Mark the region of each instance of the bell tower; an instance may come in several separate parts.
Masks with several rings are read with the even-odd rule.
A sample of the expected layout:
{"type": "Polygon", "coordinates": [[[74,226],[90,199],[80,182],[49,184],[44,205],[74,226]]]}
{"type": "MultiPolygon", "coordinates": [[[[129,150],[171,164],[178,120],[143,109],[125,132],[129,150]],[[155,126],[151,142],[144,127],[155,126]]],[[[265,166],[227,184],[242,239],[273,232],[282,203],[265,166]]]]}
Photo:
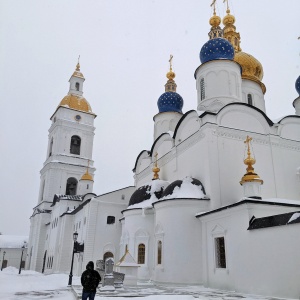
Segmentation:
{"type": "Polygon", "coordinates": [[[53,221],[51,216],[53,209],[52,205],[56,194],[64,195],[66,199],[78,198],[79,195],[84,195],[93,191],[93,178],[95,170],[93,163],[92,157],[94,134],[95,129],[94,124],[94,120],[96,116],[93,112],[89,103],[83,96],[83,84],[85,79],[80,70],[79,61],[75,70],[69,79],[70,84],[68,93],[61,101],[50,118],[51,125],[48,131],[48,143],[46,159],[40,172],[40,190],[37,204],[30,219],[29,255],[26,264],[26,268],[38,271],[44,270],[43,259],[46,255],[44,247],[48,237],[46,225],[53,221]]]}

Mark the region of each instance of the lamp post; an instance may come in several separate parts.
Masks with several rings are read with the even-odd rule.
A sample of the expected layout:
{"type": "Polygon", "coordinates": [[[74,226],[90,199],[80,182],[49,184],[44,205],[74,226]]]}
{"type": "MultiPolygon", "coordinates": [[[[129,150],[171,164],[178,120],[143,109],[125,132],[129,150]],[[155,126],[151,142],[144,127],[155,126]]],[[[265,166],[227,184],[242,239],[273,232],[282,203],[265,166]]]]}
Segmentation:
{"type": "Polygon", "coordinates": [[[75,244],[77,240],[78,236],[78,233],[76,232],[74,233],[73,234],[73,239],[74,243],[73,244],[72,259],[71,264],[71,268],[69,276],[68,286],[71,286],[72,285],[73,269],[74,254],[75,252],[75,244]]]}
{"type": "Polygon", "coordinates": [[[21,246],[22,250],[21,257],[19,270],[19,274],[21,274],[21,270],[22,264],[23,253],[27,245],[26,241],[24,241],[24,243],[22,247],[21,246]]]}
{"type": "Polygon", "coordinates": [[[5,258],[6,251],[4,251],[3,254],[3,258],[1,268],[1,272],[3,270],[4,260],[4,256],[5,258]]]}

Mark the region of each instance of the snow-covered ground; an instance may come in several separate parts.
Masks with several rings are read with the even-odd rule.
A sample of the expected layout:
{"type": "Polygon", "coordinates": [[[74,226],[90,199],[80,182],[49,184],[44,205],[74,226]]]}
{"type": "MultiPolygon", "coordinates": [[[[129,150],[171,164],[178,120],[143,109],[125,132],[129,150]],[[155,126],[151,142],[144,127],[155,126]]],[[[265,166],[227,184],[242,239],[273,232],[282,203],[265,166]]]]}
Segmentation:
{"type": "MultiPolygon", "coordinates": [[[[17,268],[9,267],[0,272],[0,300],[22,300],[20,299],[30,300],[55,299],[60,300],[76,300],[75,293],[67,286],[68,280],[68,275],[64,274],[58,274],[46,275],[32,271],[22,271],[19,276],[17,268]]],[[[275,298],[252,295],[247,295],[238,293],[208,289],[200,286],[180,287],[161,287],[155,286],[149,285],[125,288],[121,291],[109,293],[97,293],[96,300],[111,300],[112,297],[118,297],[118,300],[123,300],[132,298],[136,299],[153,300],[190,300],[197,299],[208,300],[212,299],[217,300],[275,300],[275,298]]],[[[73,276],[74,291],[80,296],[81,290],[80,281],[79,277],[73,276]]]]}

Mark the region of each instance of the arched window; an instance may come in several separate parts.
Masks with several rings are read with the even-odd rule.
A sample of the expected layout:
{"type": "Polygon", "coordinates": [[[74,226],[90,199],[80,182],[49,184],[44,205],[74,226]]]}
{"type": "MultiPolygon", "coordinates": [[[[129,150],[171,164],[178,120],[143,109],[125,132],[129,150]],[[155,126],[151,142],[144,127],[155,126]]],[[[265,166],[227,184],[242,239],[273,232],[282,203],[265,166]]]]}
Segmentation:
{"type": "Polygon", "coordinates": [[[158,241],[157,256],[157,264],[160,265],[162,264],[162,242],[160,241],[158,241]]]}
{"type": "Polygon", "coordinates": [[[205,98],[205,85],[204,78],[201,78],[200,83],[201,96],[201,100],[204,100],[205,98]]]}
{"type": "Polygon", "coordinates": [[[139,244],[138,247],[138,264],[145,264],[145,245],[143,244],[139,244]]]}
{"type": "Polygon", "coordinates": [[[113,257],[112,258],[114,257],[113,253],[109,252],[106,252],[103,257],[103,261],[105,262],[107,258],[113,257]]]}
{"type": "Polygon", "coordinates": [[[52,137],[50,142],[49,153],[49,158],[52,154],[53,142],[53,137],[52,137]]]}
{"type": "Polygon", "coordinates": [[[249,105],[253,105],[252,95],[250,94],[248,94],[247,97],[248,103],[249,105]]]}
{"type": "Polygon", "coordinates": [[[78,136],[75,135],[71,137],[70,152],[71,154],[75,154],[80,155],[80,152],[81,138],[78,136]]]}
{"type": "Polygon", "coordinates": [[[80,85],[77,81],[75,84],[76,91],[79,91],[80,85]]]}
{"type": "Polygon", "coordinates": [[[66,195],[76,195],[77,190],[77,186],[78,182],[75,178],[68,178],[66,186],[66,195]]]}

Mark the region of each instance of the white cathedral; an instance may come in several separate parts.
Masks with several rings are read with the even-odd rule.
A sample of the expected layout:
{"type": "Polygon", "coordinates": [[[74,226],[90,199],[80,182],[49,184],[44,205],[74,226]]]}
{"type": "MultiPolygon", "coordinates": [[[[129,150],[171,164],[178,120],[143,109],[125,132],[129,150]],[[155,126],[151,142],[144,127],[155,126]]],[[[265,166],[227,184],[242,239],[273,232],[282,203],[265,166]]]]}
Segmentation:
{"type": "MultiPolygon", "coordinates": [[[[175,74],[172,69],[172,57],[164,93],[158,98],[158,112],[154,117],[154,140],[150,150],[143,150],[137,157],[134,168],[134,185],[99,196],[93,193],[94,172],[93,157],[94,120],[96,116],[87,100],[83,96],[84,77],[78,64],[71,78],[68,95],[64,97],[52,115],[46,160],[42,168],[39,198],[32,214],[26,268],[47,273],[69,273],[73,246],[72,234],[76,232],[83,251],[74,255],[74,275],[81,275],[87,262],[113,257],[117,263],[127,250],[138,265],[138,281],[151,281],[156,284],[201,285],[208,287],[248,293],[291,298],[299,298],[300,291],[300,95],[293,103],[296,115],[289,115],[276,122],[271,121],[266,114],[264,95],[267,89],[262,81],[264,68],[257,59],[240,49],[240,34],[236,31],[235,18],[227,6],[227,14],[223,19],[224,28],[220,26],[221,18],[214,13],[210,20],[209,40],[203,46],[200,52],[201,63],[195,72],[197,95],[197,107],[193,110],[182,113],[183,99],[176,91],[175,74]]],[[[296,91],[300,94],[300,76],[296,82],[296,91]]]]}

